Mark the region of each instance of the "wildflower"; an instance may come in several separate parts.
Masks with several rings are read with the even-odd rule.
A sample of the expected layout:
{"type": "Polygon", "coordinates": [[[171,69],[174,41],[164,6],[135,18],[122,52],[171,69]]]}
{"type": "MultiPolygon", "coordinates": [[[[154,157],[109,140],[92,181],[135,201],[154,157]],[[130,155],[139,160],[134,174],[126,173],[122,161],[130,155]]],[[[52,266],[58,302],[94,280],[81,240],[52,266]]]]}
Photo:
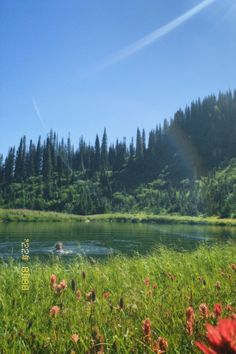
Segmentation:
{"type": "Polygon", "coordinates": [[[186,330],[189,335],[192,335],[193,333],[194,321],[195,317],[194,310],[191,306],[186,309],[186,330]]]}
{"type": "Polygon", "coordinates": [[[187,308],[186,311],[186,316],[187,320],[194,320],[195,317],[194,310],[191,306],[187,308]]]}
{"type": "Polygon", "coordinates": [[[60,283],[61,289],[63,289],[67,288],[67,284],[65,280],[62,280],[60,283]]]}
{"type": "Polygon", "coordinates": [[[210,346],[209,348],[204,344],[200,342],[195,343],[198,348],[205,354],[236,354],[236,319],[221,319],[215,327],[210,324],[207,324],[206,327],[207,332],[206,337],[210,346]]]}
{"type": "Polygon", "coordinates": [[[95,302],[96,298],[96,294],[94,290],[91,291],[86,294],[86,300],[92,303],[93,302],[95,302]]]}
{"type": "Polygon", "coordinates": [[[160,337],[155,341],[154,342],[152,347],[152,351],[157,354],[165,353],[168,348],[168,342],[165,338],[161,337],[160,337]]]}
{"type": "Polygon", "coordinates": [[[77,334],[73,334],[71,337],[71,340],[75,343],[77,343],[79,339],[79,336],[77,334]]]}
{"type": "Polygon", "coordinates": [[[231,269],[235,271],[236,271],[236,263],[232,263],[234,264],[231,264],[231,269]]]}
{"type": "Polygon", "coordinates": [[[81,297],[81,292],[82,291],[78,290],[76,292],[76,298],[79,300],[81,297]]]}
{"type": "Polygon", "coordinates": [[[219,290],[221,289],[221,285],[220,281],[217,281],[215,285],[215,287],[218,291],[219,290]]]}
{"type": "Polygon", "coordinates": [[[56,316],[60,311],[60,307],[56,306],[53,306],[50,310],[50,315],[52,316],[56,316]]]}
{"type": "Polygon", "coordinates": [[[54,274],[52,274],[50,278],[51,285],[53,286],[56,282],[57,280],[57,276],[54,274]]]}
{"type": "Polygon", "coordinates": [[[217,302],[214,306],[214,312],[217,317],[219,317],[221,315],[222,309],[222,305],[218,303],[217,302]]]}
{"type": "Polygon", "coordinates": [[[150,342],[151,340],[151,323],[149,319],[145,319],[142,323],[142,328],[144,333],[144,337],[147,342],[150,342]]]}
{"type": "Polygon", "coordinates": [[[104,291],[103,293],[103,297],[104,299],[108,299],[110,297],[111,293],[108,291],[104,291]]]}
{"type": "Polygon", "coordinates": [[[199,309],[200,317],[203,319],[207,319],[209,316],[209,310],[206,304],[202,303],[204,304],[200,304],[199,309]]]}
{"type": "Polygon", "coordinates": [[[91,290],[90,293],[89,291],[86,295],[86,300],[91,302],[92,294],[91,290]]]}
{"type": "Polygon", "coordinates": [[[225,308],[226,311],[231,312],[233,309],[231,305],[227,305],[225,308]]]}
{"type": "Polygon", "coordinates": [[[154,283],[153,285],[153,289],[157,289],[158,285],[157,287],[157,283],[154,283]]]}
{"type": "Polygon", "coordinates": [[[150,285],[150,279],[149,278],[145,278],[144,282],[147,287],[151,286],[150,285]]]}

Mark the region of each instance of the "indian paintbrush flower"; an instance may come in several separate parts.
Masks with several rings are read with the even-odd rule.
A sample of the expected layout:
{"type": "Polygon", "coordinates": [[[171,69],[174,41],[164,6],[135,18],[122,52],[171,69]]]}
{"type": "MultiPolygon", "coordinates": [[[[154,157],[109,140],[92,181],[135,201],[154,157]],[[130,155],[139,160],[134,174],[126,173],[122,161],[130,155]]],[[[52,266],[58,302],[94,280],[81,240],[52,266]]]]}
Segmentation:
{"type": "Polygon", "coordinates": [[[195,317],[194,310],[191,306],[186,309],[186,330],[189,335],[192,335],[193,333],[194,321],[195,317]]]}
{"type": "Polygon", "coordinates": [[[203,319],[207,319],[209,317],[210,313],[208,308],[206,304],[203,303],[199,305],[199,309],[200,317],[203,319]]]}
{"type": "Polygon", "coordinates": [[[154,341],[152,347],[152,351],[157,354],[161,354],[166,352],[168,348],[168,342],[165,338],[161,337],[158,337],[158,339],[154,341]]]}
{"type": "Polygon", "coordinates": [[[53,306],[50,310],[50,315],[52,316],[56,316],[60,311],[60,307],[56,306],[53,306]]]}
{"type": "Polygon", "coordinates": [[[71,336],[71,340],[75,343],[77,343],[79,339],[79,338],[78,334],[74,334],[71,336]]]}
{"type": "Polygon", "coordinates": [[[206,332],[207,330],[206,338],[209,344],[209,347],[202,343],[197,341],[195,344],[204,354],[236,354],[236,319],[220,319],[216,327],[210,324],[206,324],[206,332]]]}
{"type": "Polygon", "coordinates": [[[50,282],[52,286],[56,283],[57,279],[57,276],[54,274],[52,274],[50,278],[50,282]]]}
{"type": "Polygon", "coordinates": [[[217,302],[214,306],[214,312],[217,318],[218,317],[221,315],[222,309],[222,305],[218,303],[217,302]]]}
{"type": "Polygon", "coordinates": [[[144,333],[144,337],[145,341],[150,342],[151,342],[151,323],[150,319],[145,319],[142,323],[142,328],[144,333]]]}

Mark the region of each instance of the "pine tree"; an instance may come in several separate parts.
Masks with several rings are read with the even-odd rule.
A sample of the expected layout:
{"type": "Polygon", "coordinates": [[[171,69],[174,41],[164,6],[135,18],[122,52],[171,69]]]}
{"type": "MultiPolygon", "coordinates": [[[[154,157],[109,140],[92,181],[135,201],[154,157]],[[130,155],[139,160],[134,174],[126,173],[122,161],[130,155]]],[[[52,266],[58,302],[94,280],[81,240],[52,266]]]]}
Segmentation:
{"type": "Polygon", "coordinates": [[[101,156],[100,143],[98,135],[96,135],[95,146],[95,162],[94,160],[95,164],[94,169],[95,171],[99,171],[100,170],[101,162],[101,156]]]}
{"type": "Polygon", "coordinates": [[[136,140],[136,156],[138,160],[142,159],[143,155],[143,143],[141,134],[139,128],[137,129],[136,140]]]}
{"type": "Polygon", "coordinates": [[[104,131],[102,139],[101,152],[101,166],[103,170],[107,170],[108,164],[108,154],[107,141],[107,137],[106,128],[104,128],[104,131]]]}

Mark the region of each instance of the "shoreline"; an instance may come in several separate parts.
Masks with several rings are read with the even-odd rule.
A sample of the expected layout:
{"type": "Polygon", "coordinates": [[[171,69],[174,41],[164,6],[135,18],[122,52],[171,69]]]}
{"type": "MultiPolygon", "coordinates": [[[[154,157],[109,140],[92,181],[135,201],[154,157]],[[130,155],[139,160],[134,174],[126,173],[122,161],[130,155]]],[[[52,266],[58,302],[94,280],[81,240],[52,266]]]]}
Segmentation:
{"type": "Polygon", "coordinates": [[[79,215],[56,212],[44,211],[37,211],[25,209],[0,209],[0,223],[17,222],[73,222],[122,222],[141,223],[164,224],[187,224],[191,225],[236,226],[236,219],[222,219],[215,216],[209,217],[170,215],[172,214],[161,214],[157,215],[153,214],[137,213],[133,214],[123,213],[115,213],[91,215],[79,215]]]}

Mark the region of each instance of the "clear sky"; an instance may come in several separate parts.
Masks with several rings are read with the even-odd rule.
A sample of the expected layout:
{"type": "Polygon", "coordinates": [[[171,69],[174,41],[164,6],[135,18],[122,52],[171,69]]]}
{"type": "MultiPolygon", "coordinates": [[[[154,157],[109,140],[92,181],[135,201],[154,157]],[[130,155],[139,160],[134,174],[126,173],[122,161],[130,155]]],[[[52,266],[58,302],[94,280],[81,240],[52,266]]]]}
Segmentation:
{"type": "Polygon", "coordinates": [[[96,133],[102,134],[103,128],[107,127],[109,142],[126,135],[128,139],[135,134],[137,127],[144,128],[148,131],[166,118],[171,117],[178,108],[183,108],[193,100],[209,94],[236,88],[236,0],[68,0],[44,0],[40,1],[24,0],[1,0],[0,7],[0,152],[6,154],[10,145],[17,144],[21,136],[25,134],[28,139],[46,135],[50,128],[58,132],[60,137],[70,134],[73,142],[76,146],[80,136],[93,143],[96,133]],[[202,9],[195,9],[201,3],[202,9]]]}

